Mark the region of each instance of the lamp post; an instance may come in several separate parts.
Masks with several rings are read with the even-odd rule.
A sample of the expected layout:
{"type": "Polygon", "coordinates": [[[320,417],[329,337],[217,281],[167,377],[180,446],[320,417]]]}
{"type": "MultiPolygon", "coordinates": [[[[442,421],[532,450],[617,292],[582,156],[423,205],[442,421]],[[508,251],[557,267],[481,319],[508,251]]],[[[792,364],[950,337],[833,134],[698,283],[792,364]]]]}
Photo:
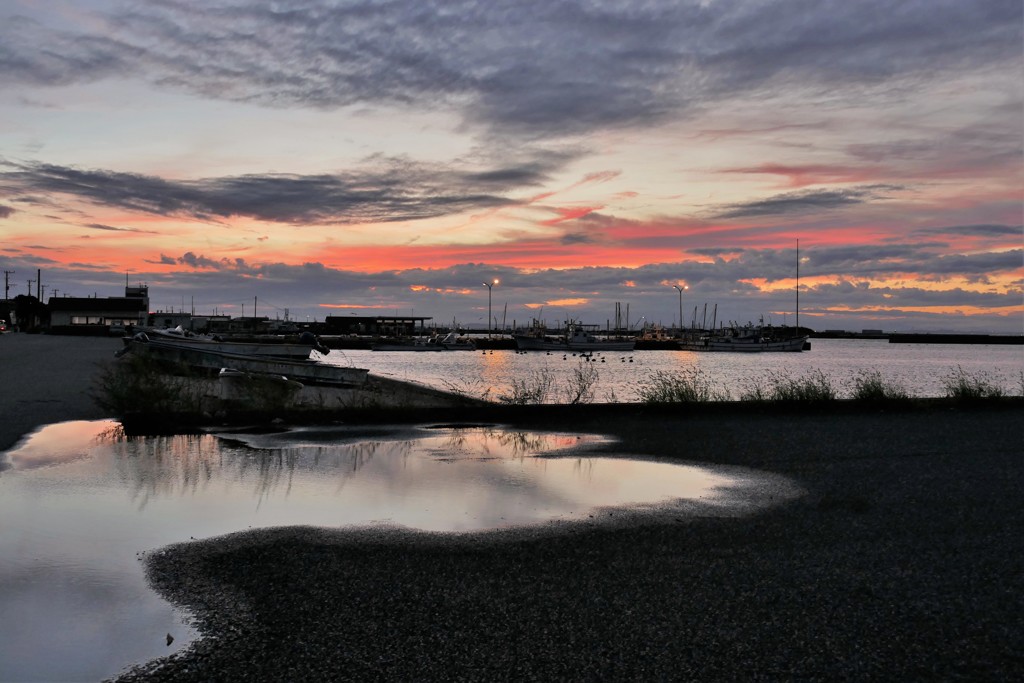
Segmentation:
{"type": "Polygon", "coordinates": [[[683,335],[683,325],[682,302],[682,294],[685,289],[688,289],[688,286],[681,286],[677,284],[671,285],[678,291],[679,295],[679,321],[680,339],[683,335]]]}
{"type": "Polygon", "coordinates": [[[491,338],[492,322],[491,314],[492,292],[493,285],[497,285],[500,281],[498,279],[494,279],[492,283],[483,282],[482,284],[488,288],[488,338],[491,338]]]}

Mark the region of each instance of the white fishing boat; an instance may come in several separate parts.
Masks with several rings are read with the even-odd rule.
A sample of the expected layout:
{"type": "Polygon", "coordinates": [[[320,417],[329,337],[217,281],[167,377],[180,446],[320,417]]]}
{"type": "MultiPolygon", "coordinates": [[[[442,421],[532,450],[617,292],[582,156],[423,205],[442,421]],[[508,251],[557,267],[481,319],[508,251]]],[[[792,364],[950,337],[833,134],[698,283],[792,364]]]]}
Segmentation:
{"type": "Polygon", "coordinates": [[[147,355],[161,361],[184,364],[194,369],[210,373],[218,373],[223,369],[283,376],[288,379],[305,384],[337,386],[361,386],[367,381],[368,369],[334,365],[307,358],[301,359],[280,358],[266,355],[236,353],[224,350],[224,346],[187,344],[180,343],[160,337],[150,338],[146,333],[139,333],[126,340],[126,346],[117,355],[128,353],[147,355]]]}
{"type": "MultiPolygon", "coordinates": [[[[331,350],[325,346],[311,332],[303,332],[296,341],[286,341],[282,339],[268,339],[256,341],[234,341],[225,339],[217,335],[194,334],[178,326],[177,328],[159,329],[147,329],[142,332],[151,340],[156,340],[169,346],[178,346],[184,348],[212,350],[227,353],[295,360],[308,359],[314,349],[325,356],[331,350]]],[[[125,337],[124,342],[126,347],[133,337],[125,337]]]]}
{"type": "Polygon", "coordinates": [[[517,348],[524,351],[532,350],[585,352],[594,351],[632,351],[635,347],[635,339],[612,339],[600,338],[587,330],[584,325],[569,321],[566,334],[553,336],[547,334],[544,326],[535,321],[533,325],[528,329],[513,335],[517,348]]]}

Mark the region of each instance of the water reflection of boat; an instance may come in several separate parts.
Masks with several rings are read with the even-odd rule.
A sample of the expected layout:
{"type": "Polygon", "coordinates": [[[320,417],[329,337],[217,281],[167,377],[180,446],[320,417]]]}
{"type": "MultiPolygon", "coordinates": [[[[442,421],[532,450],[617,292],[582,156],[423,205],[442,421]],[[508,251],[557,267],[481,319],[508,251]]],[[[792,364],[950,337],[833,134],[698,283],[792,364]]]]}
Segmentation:
{"type": "Polygon", "coordinates": [[[530,327],[513,335],[518,349],[523,350],[570,351],[632,351],[635,347],[635,339],[610,339],[600,338],[587,330],[587,326],[571,321],[567,325],[566,335],[548,335],[545,325],[535,320],[530,327]]]}
{"type": "Polygon", "coordinates": [[[442,351],[475,350],[476,346],[473,341],[465,337],[459,337],[456,332],[450,332],[442,337],[437,335],[426,338],[418,338],[387,340],[383,340],[371,345],[371,349],[375,351],[406,351],[421,352],[442,351]]]}
{"type": "Polygon", "coordinates": [[[225,351],[223,346],[191,344],[165,340],[161,337],[151,338],[142,332],[125,341],[126,345],[119,355],[129,352],[148,356],[161,361],[184,364],[192,368],[212,374],[218,374],[222,368],[250,373],[281,376],[303,384],[338,386],[361,386],[367,381],[368,369],[338,366],[310,359],[290,359],[225,351]]]}
{"type": "MultiPolygon", "coordinates": [[[[195,334],[179,327],[163,329],[149,328],[140,332],[152,340],[157,340],[168,346],[178,346],[183,348],[212,350],[221,352],[296,360],[308,359],[314,349],[325,356],[331,350],[325,346],[311,332],[303,332],[294,343],[278,339],[269,339],[258,341],[229,341],[217,335],[195,334]]],[[[134,337],[125,337],[124,341],[126,348],[134,337]]]]}

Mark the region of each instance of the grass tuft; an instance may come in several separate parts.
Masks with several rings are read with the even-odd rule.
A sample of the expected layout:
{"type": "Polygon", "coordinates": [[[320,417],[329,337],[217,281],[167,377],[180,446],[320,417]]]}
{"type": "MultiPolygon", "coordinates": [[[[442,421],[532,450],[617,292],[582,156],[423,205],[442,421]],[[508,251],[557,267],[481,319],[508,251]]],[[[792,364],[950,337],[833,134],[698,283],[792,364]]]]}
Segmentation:
{"type": "Polygon", "coordinates": [[[884,379],[878,370],[871,371],[864,371],[852,379],[851,399],[867,403],[875,402],[880,403],[898,401],[908,401],[912,395],[901,385],[893,381],[884,379]]]}
{"type": "Polygon", "coordinates": [[[92,396],[97,405],[115,415],[121,416],[137,414],[144,415],[157,415],[175,413],[198,413],[202,411],[204,389],[199,377],[184,364],[171,366],[145,355],[129,354],[118,361],[104,365],[99,371],[92,396]]]}
{"type": "Polygon", "coordinates": [[[969,374],[959,364],[956,370],[945,377],[942,382],[946,397],[954,399],[967,401],[985,399],[1001,398],[1005,396],[1005,392],[987,373],[969,374]]]}
{"type": "Polygon", "coordinates": [[[769,372],[764,378],[751,380],[744,388],[740,397],[742,401],[771,402],[823,402],[837,400],[838,393],[830,378],[820,370],[814,370],[804,375],[796,378],[777,372],[769,372]]]}
{"type": "Polygon", "coordinates": [[[553,381],[552,373],[546,369],[535,372],[531,375],[522,379],[514,378],[511,385],[511,392],[497,396],[498,402],[509,405],[516,405],[539,404],[544,403],[551,392],[553,381]]]}
{"type": "Polygon", "coordinates": [[[661,371],[656,372],[638,386],[637,395],[641,402],[651,404],[674,403],[705,403],[715,401],[727,401],[731,398],[727,390],[715,387],[710,378],[700,368],[689,368],[676,373],[661,371]]]}

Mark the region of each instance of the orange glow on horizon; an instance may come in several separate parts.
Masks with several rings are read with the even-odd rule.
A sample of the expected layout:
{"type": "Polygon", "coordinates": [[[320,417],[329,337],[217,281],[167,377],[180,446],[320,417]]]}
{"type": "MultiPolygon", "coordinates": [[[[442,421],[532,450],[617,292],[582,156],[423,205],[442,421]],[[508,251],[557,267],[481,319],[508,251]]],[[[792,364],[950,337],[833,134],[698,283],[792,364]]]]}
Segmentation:
{"type": "MultiPolygon", "coordinates": [[[[996,315],[1005,317],[1024,313],[1024,305],[1016,305],[997,308],[989,307],[981,307],[965,305],[953,305],[949,306],[896,306],[892,307],[880,306],[831,306],[820,309],[830,313],[859,314],[878,312],[924,313],[947,315],[996,315]]],[[[802,310],[801,315],[806,315],[802,310]]],[[[819,311],[818,315],[823,315],[819,311]]]]}

